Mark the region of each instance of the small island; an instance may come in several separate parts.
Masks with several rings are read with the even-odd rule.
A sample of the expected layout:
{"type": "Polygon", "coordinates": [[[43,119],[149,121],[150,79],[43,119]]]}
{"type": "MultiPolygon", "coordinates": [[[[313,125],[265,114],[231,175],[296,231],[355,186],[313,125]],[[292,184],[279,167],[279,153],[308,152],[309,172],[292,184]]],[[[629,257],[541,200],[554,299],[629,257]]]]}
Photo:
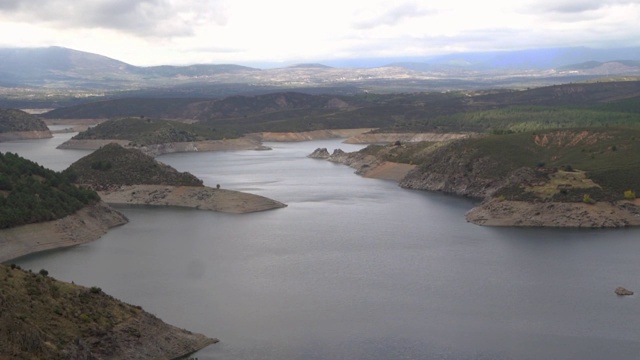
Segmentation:
{"type": "Polygon", "coordinates": [[[247,213],[282,208],[287,205],[262,196],[226,189],[205,187],[200,179],[187,172],[179,172],[173,168],[160,162],[136,149],[126,148],[115,143],[110,143],[73,163],[65,172],[78,185],[96,190],[102,200],[110,204],[123,204],[186,207],[232,213],[247,213]]]}

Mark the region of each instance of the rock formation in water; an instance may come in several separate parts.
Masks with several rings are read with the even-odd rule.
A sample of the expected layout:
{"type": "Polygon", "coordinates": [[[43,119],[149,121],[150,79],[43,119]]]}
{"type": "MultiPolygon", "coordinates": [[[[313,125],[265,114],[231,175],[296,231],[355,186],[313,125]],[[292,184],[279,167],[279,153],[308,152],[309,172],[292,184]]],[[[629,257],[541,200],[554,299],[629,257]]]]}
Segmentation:
{"type": "Polygon", "coordinates": [[[627,296],[634,295],[634,292],[623,287],[617,287],[614,292],[618,295],[621,296],[627,296]]]}

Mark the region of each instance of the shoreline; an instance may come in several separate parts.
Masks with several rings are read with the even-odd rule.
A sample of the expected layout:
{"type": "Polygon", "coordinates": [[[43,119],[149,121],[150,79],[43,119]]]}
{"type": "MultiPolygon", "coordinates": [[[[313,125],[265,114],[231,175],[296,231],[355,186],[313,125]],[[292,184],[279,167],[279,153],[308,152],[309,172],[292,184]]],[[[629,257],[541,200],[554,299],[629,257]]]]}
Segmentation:
{"type": "Polygon", "coordinates": [[[532,202],[501,200],[493,198],[469,210],[465,215],[467,221],[477,225],[487,226],[542,227],[587,228],[617,228],[635,226],[640,226],[640,209],[630,201],[607,202],[599,202],[592,204],[570,202],[566,203],[560,202],[532,202]]]}
{"type": "MultiPolygon", "coordinates": [[[[593,204],[588,204],[580,202],[533,202],[501,200],[487,195],[484,202],[472,208],[465,214],[465,218],[468,222],[481,226],[516,227],[594,228],[616,228],[636,226],[640,226],[640,207],[637,202],[627,201],[607,202],[603,201],[593,204]]],[[[319,148],[307,157],[325,160],[349,166],[356,169],[356,174],[364,177],[395,181],[399,183],[417,166],[406,164],[383,161],[372,155],[365,155],[357,152],[346,153],[337,148],[331,155],[325,148],[319,148]]],[[[464,196],[469,195],[456,192],[454,186],[453,191],[438,191],[453,195],[464,196]]],[[[442,186],[445,180],[435,182],[442,186]]],[[[433,190],[418,189],[424,191],[437,191],[433,190]]]]}
{"type": "Polygon", "coordinates": [[[99,239],[111,228],[129,223],[124,215],[113,209],[103,202],[85,207],[72,214],[60,219],[44,222],[24,225],[7,229],[0,230],[0,264],[23,256],[47,250],[68,247],[87,243],[99,239]]]}
{"type": "Polygon", "coordinates": [[[258,195],[238,191],[198,186],[141,185],[125,185],[111,189],[97,191],[102,200],[108,204],[129,205],[173,206],[237,214],[242,214],[284,208],[287,204],[258,195]]]}

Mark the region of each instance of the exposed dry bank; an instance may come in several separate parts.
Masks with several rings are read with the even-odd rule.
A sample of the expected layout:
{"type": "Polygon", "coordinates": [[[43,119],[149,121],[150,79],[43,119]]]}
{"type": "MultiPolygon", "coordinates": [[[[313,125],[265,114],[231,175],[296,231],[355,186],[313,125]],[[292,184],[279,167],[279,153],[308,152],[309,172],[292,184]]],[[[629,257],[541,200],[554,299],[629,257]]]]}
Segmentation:
{"type": "Polygon", "coordinates": [[[77,245],[93,241],[99,238],[106,233],[108,229],[128,223],[127,218],[122,214],[109,207],[104,203],[100,202],[93,205],[87,206],[76,212],[63,218],[56,220],[31,224],[0,230],[0,262],[5,262],[18,257],[41,251],[77,245]]]}
{"type": "Polygon", "coordinates": [[[230,213],[246,213],[263,211],[287,207],[283,203],[258,195],[223,189],[216,189],[208,187],[182,186],[156,185],[125,185],[97,192],[105,202],[112,204],[123,204],[184,207],[230,213]]]}

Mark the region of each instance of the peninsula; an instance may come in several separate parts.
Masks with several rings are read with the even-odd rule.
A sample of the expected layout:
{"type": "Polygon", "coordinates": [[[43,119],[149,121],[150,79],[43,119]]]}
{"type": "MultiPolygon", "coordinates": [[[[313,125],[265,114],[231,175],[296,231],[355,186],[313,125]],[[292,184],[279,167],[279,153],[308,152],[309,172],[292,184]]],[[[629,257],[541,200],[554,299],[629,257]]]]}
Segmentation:
{"type": "Polygon", "coordinates": [[[76,184],[96,190],[103,201],[112,204],[124,204],[186,207],[232,213],[247,213],[286,207],[283,203],[262,196],[231,190],[205,187],[200,179],[187,172],[181,173],[137,149],[125,148],[115,143],[110,143],[73,163],[65,172],[76,184]]]}

